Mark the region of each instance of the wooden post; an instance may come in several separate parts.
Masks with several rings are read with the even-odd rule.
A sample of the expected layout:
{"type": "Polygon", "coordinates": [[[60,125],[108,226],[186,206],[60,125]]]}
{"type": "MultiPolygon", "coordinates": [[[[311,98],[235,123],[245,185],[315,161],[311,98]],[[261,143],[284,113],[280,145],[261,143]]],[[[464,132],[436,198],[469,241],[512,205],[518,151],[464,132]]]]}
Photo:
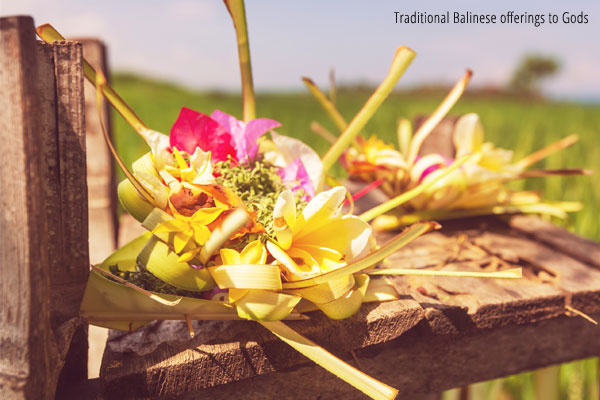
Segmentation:
{"type": "Polygon", "coordinates": [[[87,348],[87,331],[77,319],[79,306],[89,271],[87,243],[87,189],[85,181],[85,156],[81,53],[81,45],[76,43],[43,44],[36,41],[32,17],[9,17],[0,19],[1,32],[0,69],[0,149],[5,167],[0,174],[1,199],[0,242],[0,398],[54,398],[62,366],[61,382],[68,383],[86,376],[87,348]]]}
{"type": "MultiPolygon", "coordinates": [[[[87,164],[89,239],[90,262],[94,264],[102,261],[116,249],[118,234],[117,202],[115,173],[112,157],[104,140],[100,117],[110,136],[112,136],[109,106],[105,100],[102,106],[102,116],[98,113],[95,87],[88,82],[84,84],[86,127],[86,147],[95,150],[89,153],[87,159],[87,164]]],[[[103,353],[108,335],[108,329],[99,327],[89,326],[88,378],[98,378],[103,353]]],[[[110,77],[105,46],[99,39],[76,39],[83,44],[83,56],[96,69],[101,70],[110,82],[110,77]]]]}
{"type": "MultiPolygon", "coordinates": [[[[116,183],[113,160],[104,139],[96,102],[96,91],[91,83],[84,84],[86,127],[86,147],[95,150],[87,155],[87,171],[89,219],[90,229],[90,261],[95,264],[102,261],[116,248],[118,236],[118,227],[116,183]]],[[[108,67],[106,47],[99,39],[78,39],[83,45],[83,56],[94,68],[101,70],[106,77],[110,83],[110,75],[108,67]]],[[[102,107],[102,116],[103,124],[112,138],[111,120],[108,103],[104,101],[102,107]]]]}
{"type": "MultiPolygon", "coordinates": [[[[455,116],[445,116],[435,128],[433,132],[424,140],[420,150],[420,155],[432,154],[433,153],[440,154],[447,158],[454,158],[455,154],[453,139],[453,133],[454,127],[459,118],[455,116]]],[[[427,116],[417,116],[414,121],[415,130],[426,121],[427,116]]]]}
{"type": "MultiPolygon", "coordinates": [[[[48,154],[47,159],[55,158],[60,165],[58,180],[55,184],[60,186],[60,216],[62,232],[62,263],[51,259],[51,288],[52,314],[54,324],[59,324],[79,314],[79,307],[89,273],[87,188],[86,179],[86,153],[83,85],[82,46],[77,41],[52,44],[56,85],[56,121],[58,144],[58,153],[48,154]]],[[[59,390],[66,390],[70,383],[87,379],[87,325],[82,325],[74,335],[59,383],[59,390]]],[[[39,43],[44,47],[51,46],[39,43]]],[[[49,208],[52,202],[47,202],[49,208]]]]}
{"type": "Polygon", "coordinates": [[[3,165],[10,165],[0,173],[1,198],[0,241],[2,248],[0,255],[0,388],[0,398],[42,398],[53,392],[53,377],[41,371],[51,369],[53,356],[50,343],[48,288],[49,276],[46,267],[48,259],[44,233],[45,211],[41,174],[42,166],[42,152],[37,143],[42,123],[38,119],[28,118],[41,108],[39,89],[35,84],[36,66],[35,40],[32,19],[24,17],[0,19],[0,30],[2,37],[0,51],[1,74],[0,85],[0,151],[3,156],[3,165]]]}

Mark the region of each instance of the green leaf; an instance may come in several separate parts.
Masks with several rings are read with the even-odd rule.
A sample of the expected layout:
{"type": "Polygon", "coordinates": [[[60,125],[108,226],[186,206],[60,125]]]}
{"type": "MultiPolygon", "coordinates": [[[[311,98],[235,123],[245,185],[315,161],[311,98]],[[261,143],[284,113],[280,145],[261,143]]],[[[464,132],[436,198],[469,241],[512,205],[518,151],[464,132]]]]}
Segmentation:
{"type": "Polygon", "coordinates": [[[333,146],[330,148],[323,158],[323,173],[326,174],[367,123],[379,107],[388,96],[398,81],[410,64],[416,55],[412,50],[403,46],[397,49],[389,72],[385,79],[379,86],[352,120],[333,146]]]}
{"type": "Polygon", "coordinates": [[[296,332],[280,321],[275,322],[259,322],[266,328],[277,337],[314,362],[338,377],[374,399],[394,399],[398,392],[397,390],[370,377],[339,359],[315,343],[296,332]]]}
{"type": "Polygon", "coordinates": [[[161,280],[180,289],[194,291],[204,291],[209,290],[215,287],[215,283],[206,268],[197,269],[184,262],[179,262],[179,255],[172,250],[168,245],[152,235],[138,257],[138,262],[144,266],[148,271],[161,280]]]}
{"type": "Polygon", "coordinates": [[[243,113],[243,118],[244,122],[248,122],[256,118],[254,89],[253,84],[250,53],[245,8],[243,0],[223,0],[226,6],[232,19],[236,33],[242,85],[243,113]]]}
{"type": "Polygon", "coordinates": [[[102,273],[95,269],[91,271],[80,309],[81,316],[87,319],[92,324],[118,330],[135,330],[155,319],[184,319],[186,314],[192,319],[238,319],[237,314],[234,308],[227,303],[176,296],[147,291],[140,288],[133,288],[122,283],[107,278],[110,266],[116,266],[121,271],[136,271],[136,259],[152,235],[148,232],[136,238],[110,255],[98,268],[102,273]]]}

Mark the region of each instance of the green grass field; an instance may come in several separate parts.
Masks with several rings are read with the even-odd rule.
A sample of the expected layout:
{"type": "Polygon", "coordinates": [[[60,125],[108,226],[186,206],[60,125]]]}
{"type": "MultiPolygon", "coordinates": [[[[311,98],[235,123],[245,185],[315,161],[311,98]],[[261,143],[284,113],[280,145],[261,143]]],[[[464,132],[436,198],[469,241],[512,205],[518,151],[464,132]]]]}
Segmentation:
{"type": "MultiPolygon", "coordinates": [[[[600,105],[588,105],[466,95],[452,110],[451,114],[478,113],[484,125],[487,139],[498,146],[515,150],[515,160],[570,134],[578,133],[580,142],[534,166],[540,168],[587,168],[598,172],[591,176],[556,177],[515,182],[515,188],[542,191],[547,199],[581,201],[585,208],[564,222],[569,229],[583,236],[600,242],[600,226],[597,212],[600,201],[600,105]]],[[[126,74],[116,74],[113,79],[113,86],[151,128],[168,134],[182,106],[209,114],[216,108],[241,118],[241,101],[239,96],[219,93],[198,93],[173,85],[141,78],[126,74]]],[[[320,107],[308,93],[265,93],[257,96],[257,116],[272,118],[284,124],[277,132],[302,139],[323,155],[329,144],[309,130],[310,121],[317,121],[335,133],[334,127],[320,107]]],[[[377,133],[382,139],[395,143],[397,119],[401,117],[412,119],[417,115],[431,113],[445,95],[418,95],[406,93],[393,93],[377,112],[364,131],[368,134],[377,133]]],[[[563,365],[560,371],[561,399],[599,399],[599,384],[598,359],[592,359],[563,365]]],[[[531,372],[488,383],[474,389],[480,394],[471,398],[508,399],[534,399],[535,381],[531,372]]],[[[117,147],[128,165],[148,150],[144,143],[119,115],[113,117],[117,147]]],[[[340,92],[337,97],[337,106],[348,121],[357,112],[369,96],[368,92],[340,92]]],[[[335,173],[340,174],[342,169],[336,169],[335,173]]]]}

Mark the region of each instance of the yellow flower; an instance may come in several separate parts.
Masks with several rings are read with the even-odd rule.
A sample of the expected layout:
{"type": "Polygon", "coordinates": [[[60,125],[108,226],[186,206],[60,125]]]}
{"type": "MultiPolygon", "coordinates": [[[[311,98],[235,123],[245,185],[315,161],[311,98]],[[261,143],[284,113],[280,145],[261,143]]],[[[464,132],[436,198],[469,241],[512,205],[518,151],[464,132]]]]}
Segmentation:
{"type": "Polygon", "coordinates": [[[266,264],[267,252],[264,245],[262,244],[260,240],[256,240],[249,243],[241,252],[241,253],[233,249],[225,248],[220,249],[220,255],[222,262],[222,264],[227,265],[252,264],[266,264]]]}
{"type": "Polygon", "coordinates": [[[366,161],[374,165],[398,168],[406,167],[406,163],[402,155],[396,150],[395,150],[393,145],[386,144],[380,139],[373,135],[366,141],[362,141],[362,145],[366,161]]]}
{"type": "Polygon", "coordinates": [[[212,175],[211,152],[204,152],[201,148],[197,147],[194,153],[189,157],[189,165],[179,150],[175,147],[172,147],[173,155],[175,159],[176,165],[165,165],[164,170],[174,177],[178,178],[183,182],[185,182],[202,185],[211,184],[215,182],[214,176],[212,175]]]}
{"type": "Polygon", "coordinates": [[[211,232],[207,226],[217,218],[227,208],[223,207],[212,207],[210,208],[202,208],[196,211],[192,216],[188,217],[178,214],[174,218],[164,222],[157,226],[152,232],[159,237],[164,238],[173,245],[175,252],[180,255],[179,262],[187,262],[193,259],[200,251],[202,246],[210,236],[211,232]],[[166,236],[161,237],[161,234],[166,234],[166,236]]]}
{"type": "Polygon", "coordinates": [[[274,208],[274,226],[276,241],[267,241],[267,248],[271,254],[278,261],[287,280],[295,280],[307,278],[328,271],[342,267],[362,253],[366,249],[371,233],[371,229],[369,225],[357,217],[349,215],[341,215],[341,209],[345,197],[346,189],[342,187],[335,187],[327,191],[318,194],[309,202],[300,215],[296,216],[296,207],[293,193],[288,190],[281,193],[274,208]]]}
{"type": "Polygon", "coordinates": [[[463,116],[458,120],[454,129],[453,138],[456,151],[456,158],[460,158],[464,155],[478,153],[478,157],[475,158],[473,162],[465,164],[464,169],[467,174],[470,181],[481,181],[489,179],[494,179],[514,178],[523,170],[518,165],[512,162],[513,151],[497,148],[491,142],[484,142],[484,136],[483,127],[477,114],[471,113],[463,116]]]}
{"type": "Polygon", "coordinates": [[[393,180],[395,175],[398,170],[406,169],[407,165],[401,153],[395,150],[393,146],[385,143],[380,139],[372,135],[367,141],[361,137],[357,138],[358,148],[352,147],[347,150],[345,156],[349,168],[349,172],[354,175],[359,175],[368,181],[372,179],[368,175],[374,172],[376,176],[373,180],[382,177],[389,180],[393,180]]]}
{"type": "MultiPolygon", "coordinates": [[[[512,163],[512,152],[507,150],[495,147],[492,143],[484,142],[484,136],[483,127],[477,114],[472,114],[463,115],[457,122],[454,128],[453,139],[456,152],[455,157],[457,159],[469,154],[475,154],[473,158],[445,178],[441,179],[428,189],[424,195],[414,199],[410,204],[417,209],[470,209],[489,206],[503,203],[507,198],[509,192],[503,182],[517,177],[522,171],[518,164],[512,163]]],[[[415,182],[428,167],[439,165],[438,169],[421,179],[425,183],[431,180],[436,180],[452,162],[436,154],[430,154],[418,160],[411,171],[411,176],[415,182]]]]}

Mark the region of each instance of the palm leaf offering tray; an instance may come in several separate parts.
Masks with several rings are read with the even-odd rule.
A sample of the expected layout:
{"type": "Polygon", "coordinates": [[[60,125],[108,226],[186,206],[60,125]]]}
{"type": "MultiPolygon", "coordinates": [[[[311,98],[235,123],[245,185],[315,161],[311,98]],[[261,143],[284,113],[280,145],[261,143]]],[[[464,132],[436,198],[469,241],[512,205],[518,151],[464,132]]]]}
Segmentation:
{"type": "MultiPolygon", "coordinates": [[[[307,79],[311,91],[317,95],[343,131],[323,158],[301,141],[275,132],[282,124],[268,118],[256,118],[244,2],[225,0],[237,33],[242,80],[243,120],[218,110],[210,110],[210,115],[183,107],[168,136],[149,128],[106,82],[103,74],[84,61],[84,76],[95,85],[99,109],[105,97],[147,143],[150,151],[128,167],[119,156],[105,131],[106,142],[127,179],[120,183],[117,191],[122,205],[148,231],[122,247],[92,269],[81,307],[81,314],[90,324],[131,332],[157,320],[186,320],[190,336],[194,335],[192,320],[253,320],[311,360],[373,398],[393,398],[397,391],[348,365],[281,321],[308,319],[307,312],[319,310],[329,319],[345,319],[357,313],[363,303],[382,302],[399,299],[398,291],[386,281],[385,275],[408,275],[493,278],[521,278],[520,267],[481,271],[387,268],[380,263],[417,238],[439,227],[438,223],[421,220],[505,212],[540,212],[558,215],[575,208],[574,204],[544,202],[532,194],[509,192],[504,186],[505,180],[560,171],[524,171],[526,167],[543,156],[574,142],[572,137],[512,165],[509,153],[483,141],[481,126],[476,115],[463,116],[455,126],[456,155],[450,160],[438,155],[418,156],[420,144],[456,101],[465,88],[469,73],[414,135],[404,121],[400,127],[400,152],[374,138],[366,140],[357,137],[415,57],[415,52],[403,46],[397,50],[388,75],[352,121],[347,124],[324,95],[307,79]],[[392,198],[355,217],[342,206],[354,200],[345,188],[329,175],[329,170],[340,158],[352,177],[379,185],[392,198]],[[374,241],[372,219],[376,228],[408,227],[380,247],[374,241]]],[[[65,39],[49,24],[38,27],[39,36],[49,43],[65,39]]]]}

